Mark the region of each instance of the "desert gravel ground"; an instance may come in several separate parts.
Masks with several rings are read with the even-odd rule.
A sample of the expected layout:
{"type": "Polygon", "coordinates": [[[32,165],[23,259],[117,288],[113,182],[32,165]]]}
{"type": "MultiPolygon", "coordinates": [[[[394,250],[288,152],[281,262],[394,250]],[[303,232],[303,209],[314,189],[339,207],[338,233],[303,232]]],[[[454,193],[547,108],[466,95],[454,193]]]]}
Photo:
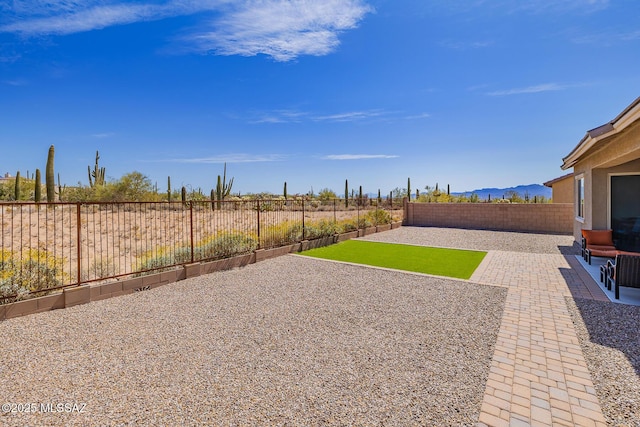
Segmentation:
{"type": "Polygon", "coordinates": [[[364,237],[363,240],[390,242],[421,245],[427,246],[477,250],[497,250],[513,252],[522,252],[542,254],[580,254],[580,247],[574,241],[573,235],[566,235],[523,233],[502,231],[423,227],[402,227],[387,232],[374,234],[364,237]]]}
{"type": "MultiPolygon", "coordinates": [[[[341,264],[288,255],[239,269],[191,279],[148,291],[70,308],[0,322],[3,343],[0,360],[0,403],[68,403],[86,404],[82,413],[1,413],[0,425],[423,425],[428,426],[472,425],[477,421],[507,289],[468,282],[341,264]]],[[[615,426],[640,426],[639,308],[570,298],[566,299],[607,421],[615,426]]],[[[572,236],[563,236],[472,230],[406,227],[365,237],[370,240],[460,248],[572,255],[580,252],[572,236]]]]}
{"type": "Polygon", "coordinates": [[[241,269],[213,274],[126,296],[1,322],[0,331],[4,339],[0,364],[1,403],[85,403],[84,413],[2,413],[0,425],[229,425],[473,425],[478,416],[506,294],[504,288],[316,260],[292,255],[257,263],[241,269]]]}
{"type": "MultiPolygon", "coordinates": [[[[640,427],[640,307],[591,300],[566,298],[567,307],[572,317],[584,356],[589,368],[603,413],[609,425],[623,427],[640,427]]],[[[467,230],[443,228],[403,227],[399,229],[364,237],[369,240],[419,244],[431,246],[445,246],[466,249],[477,249],[550,254],[579,255],[580,251],[572,236],[535,234],[480,230],[467,230]]]]}
{"type": "Polygon", "coordinates": [[[586,361],[590,371],[603,412],[609,424],[613,426],[640,426],[640,307],[591,300],[566,298],[567,302],[586,361]]]}

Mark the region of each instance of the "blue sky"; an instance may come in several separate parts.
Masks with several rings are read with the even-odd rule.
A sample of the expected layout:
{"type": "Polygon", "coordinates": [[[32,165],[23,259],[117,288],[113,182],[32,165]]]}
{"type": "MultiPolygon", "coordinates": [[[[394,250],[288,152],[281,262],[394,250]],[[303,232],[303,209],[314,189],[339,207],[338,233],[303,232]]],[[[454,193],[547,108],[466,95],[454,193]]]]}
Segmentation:
{"type": "Polygon", "coordinates": [[[611,120],[640,94],[640,3],[633,0],[178,0],[16,0],[0,3],[0,173],[44,169],[49,145],[56,146],[56,171],[66,184],[87,183],[87,165],[92,165],[97,149],[111,179],[132,171],[141,171],[163,190],[170,174],[174,188],[181,185],[209,192],[227,162],[228,175],[235,177],[233,192],[281,192],[285,180],[290,194],[330,188],[341,195],[346,178],[352,187],[385,194],[411,180],[413,188],[450,184],[452,191],[541,183],[564,174],[559,164],[588,130],[611,120]]]}

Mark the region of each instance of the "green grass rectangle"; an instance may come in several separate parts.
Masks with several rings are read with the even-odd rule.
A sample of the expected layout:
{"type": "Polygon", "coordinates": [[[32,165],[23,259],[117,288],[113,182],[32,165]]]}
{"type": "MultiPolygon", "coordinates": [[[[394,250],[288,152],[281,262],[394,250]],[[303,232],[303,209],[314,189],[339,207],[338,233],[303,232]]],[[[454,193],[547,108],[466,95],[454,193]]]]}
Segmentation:
{"type": "Polygon", "coordinates": [[[332,245],[302,252],[301,255],[325,259],[341,261],[429,274],[464,279],[469,279],[485,256],[487,252],[453,249],[375,242],[356,240],[349,240],[332,245]]]}

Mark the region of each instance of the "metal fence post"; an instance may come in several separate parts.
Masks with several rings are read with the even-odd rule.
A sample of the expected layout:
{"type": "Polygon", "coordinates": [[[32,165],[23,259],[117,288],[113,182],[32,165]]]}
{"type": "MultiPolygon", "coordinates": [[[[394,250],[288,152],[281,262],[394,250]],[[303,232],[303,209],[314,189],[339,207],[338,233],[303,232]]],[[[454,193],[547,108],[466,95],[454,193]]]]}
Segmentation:
{"type": "MultiPolygon", "coordinates": [[[[79,285],[81,282],[81,253],[82,255],[81,246],[81,203],[77,202],[76,205],[76,225],[77,231],[76,229],[77,247],[77,284],[79,285]]],[[[55,210],[55,204],[54,207],[55,210]]]]}
{"type": "Polygon", "coordinates": [[[193,201],[189,201],[190,219],[190,245],[191,259],[191,263],[194,263],[194,235],[193,214],[193,201]]]}
{"type": "Polygon", "coordinates": [[[257,222],[257,231],[258,245],[258,249],[261,249],[261,238],[260,219],[260,200],[256,198],[256,202],[257,222]]]}

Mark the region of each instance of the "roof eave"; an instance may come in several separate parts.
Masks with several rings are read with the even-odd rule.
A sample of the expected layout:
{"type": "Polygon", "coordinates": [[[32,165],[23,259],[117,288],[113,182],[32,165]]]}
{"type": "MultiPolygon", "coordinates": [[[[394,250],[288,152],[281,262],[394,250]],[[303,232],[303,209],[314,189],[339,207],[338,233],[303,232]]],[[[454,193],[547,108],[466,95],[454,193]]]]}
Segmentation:
{"type": "Polygon", "coordinates": [[[640,97],[638,97],[613,120],[603,125],[588,131],[578,144],[567,156],[563,158],[563,164],[560,169],[566,170],[574,166],[583,155],[599,141],[612,135],[620,132],[633,122],[640,119],[640,97]]]}

